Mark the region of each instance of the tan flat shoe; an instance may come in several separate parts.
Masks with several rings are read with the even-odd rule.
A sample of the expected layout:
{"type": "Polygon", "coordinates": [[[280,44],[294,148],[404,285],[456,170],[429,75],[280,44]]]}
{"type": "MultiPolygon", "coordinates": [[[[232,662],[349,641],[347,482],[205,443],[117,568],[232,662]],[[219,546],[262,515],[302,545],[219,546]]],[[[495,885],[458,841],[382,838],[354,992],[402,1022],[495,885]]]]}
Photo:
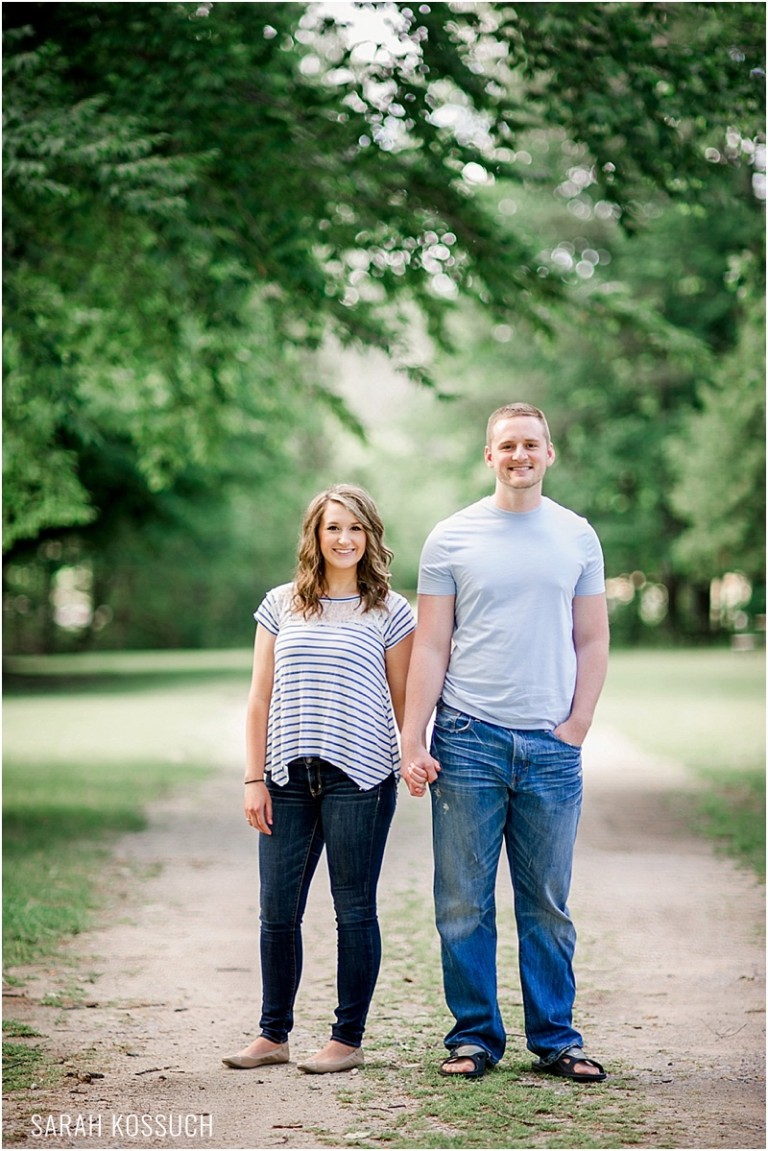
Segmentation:
{"type": "Polygon", "coordinates": [[[350,1054],[336,1059],[326,1060],[309,1059],[297,1064],[297,1068],[305,1073],[316,1074],[343,1072],[364,1066],[364,1056],[362,1048],[351,1049],[350,1054]]]}
{"type": "Polygon", "coordinates": [[[257,1056],[237,1055],[230,1057],[223,1058],[222,1062],[228,1067],[236,1069],[251,1069],[263,1066],[288,1063],[290,1058],[289,1053],[289,1045],[287,1041],[277,1046],[273,1050],[257,1056]]]}

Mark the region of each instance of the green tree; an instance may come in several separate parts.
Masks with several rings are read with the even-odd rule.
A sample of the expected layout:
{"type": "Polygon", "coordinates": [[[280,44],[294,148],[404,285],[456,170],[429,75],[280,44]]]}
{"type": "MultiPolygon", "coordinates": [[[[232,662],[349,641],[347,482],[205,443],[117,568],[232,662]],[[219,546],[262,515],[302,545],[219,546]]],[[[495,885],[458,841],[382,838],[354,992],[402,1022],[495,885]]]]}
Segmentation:
{"type": "MultiPolygon", "coordinates": [[[[549,191],[552,170],[524,145],[534,135],[555,132],[574,160],[556,179],[577,188],[568,205],[605,204],[628,233],[644,224],[652,186],[695,207],[707,196],[715,163],[748,184],[758,153],[745,150],[760,128],[762,85],[751,75],[762,61],[762,6],[717,4],[357,5],[389,19],[393,29],[369,50],[349,38],[329,7],[299,4],[21,4],[5,5],[5,178],[6,426],[5,543],[13,563],[66,532],[102,554],[156,522],[170,536],[190,529],[183,505],[218,487],[221,507],[258,477],[267,498],[273,469],[245,464],[255,455],[267,465],[290,439],[286,426],[294,414],[325,428],[323,411],[350,418],[312,356],[327,338],[380,349],[422,383],[431,376],[409,344],[415,308],[433,339],[449,347],[448,318],[460,299],[473,300],[499,325],[556,328],[562,306],[584,308],[570,270],[540,256],[543,236],[534,214],[503,215],[489,190],[549,191]]],[[[605,299],[595,314],[613,322],[605,299]]]]}
{"type": "MultiPolygon", "coordinates": [[[[764,363],[761,316],[746,301],[762,293],[762,205],[736,167],[713,164],[709,189],[696,206],[662,197],[646,200],[644,231],[627,238],[602,200],[590,198],[576,180],[557,182],[562,166],[584,162],[561,133],[533,134],[527,142],[535,164],[548,169],[551,192],[546,197],[500,185],[488,192],[504,215],[523,216],[543,242],[536,263],[543,275],[555,264],[568,279],[571,299],[548,335],[521,324],[495,324],[486,313],[465,309],[452,333],[459,352],[441,358],[434,371],[442,390],[453,397],[443,410],[412,404],[403,420],[405,441],[388,459],[387,471],[404,477],[402,489],[389,497],[395,507],[416,487],[421,500],[408,514],[414,534],[422,539],[435,519],[487,492],[489,477],[481,462],[481,438],[488,411],[511,399],[527,398],[547,409],[559,457],[547,480],[548,493],[590,518],[604,542],[608,575],[618,579],[613,628],[617,639],[689,638],[710,633],[709,582],[733,565],[762,586],[764,526],[760,513],[763,469],[764,363]],[[707,486],[700,482],[711,446],[691,455],[691,476],[684,472],[702,409],[718,408],[721,436],[735,436],[744,468],[725,486],[721,472],[711,470],[707,486]],[[695,495],[697,555],[689,558],[688,501],[695,495]],[[705,507],[721,486],[715,505],[724,511],[709,518],[705,507]]],[[[706,423],[713,432],[714,409],[706,423]]]]}
{"type": "Polygon", "coordinates": [[[670,447],[672,467],[677,478],[672,502],[685,527],[674,547],[677,558],[687,571],[709,580],[728,571],[746,571],[755,585],[755,608],[764,612],[765,548],[765,304],[762,296],[750,301],[737,345],[720,360],[714,379],[700,390],[701,406],[688,412],[679,436],[670,447]]]}

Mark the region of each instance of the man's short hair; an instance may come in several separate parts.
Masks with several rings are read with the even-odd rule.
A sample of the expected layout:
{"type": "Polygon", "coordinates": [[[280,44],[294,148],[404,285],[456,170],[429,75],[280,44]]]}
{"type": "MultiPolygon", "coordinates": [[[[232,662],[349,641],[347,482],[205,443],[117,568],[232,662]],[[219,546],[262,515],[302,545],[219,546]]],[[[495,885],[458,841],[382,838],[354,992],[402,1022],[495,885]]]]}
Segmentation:
{"type": "Polygon", "coordinates": [[[492,413],[488,420],[486,432],[486,445],[490,444],[492,439],[494,426],[501,420],[521,416],[533,417],[539,420],[543,426],[547,443],[551,443],[551,437],[546,417],[540,409],[526,402],[514,402],[502,406],[492,413]]]}

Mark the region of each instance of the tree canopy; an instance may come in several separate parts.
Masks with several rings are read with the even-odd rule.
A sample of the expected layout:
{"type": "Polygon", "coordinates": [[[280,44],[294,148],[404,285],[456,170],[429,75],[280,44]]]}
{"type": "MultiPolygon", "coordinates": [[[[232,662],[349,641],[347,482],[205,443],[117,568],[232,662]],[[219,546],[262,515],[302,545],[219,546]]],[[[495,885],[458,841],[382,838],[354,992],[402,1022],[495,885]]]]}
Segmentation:
{"type": "MultiPolygon", "coordinates": [[[[621,328],[628,344],[655,340],[658,361],[688,356],[688,369],[678,372],[688,409],[703,406],[689,369],[700,354],[731,354],[737,312],[702,268],[685,273],[709,287],[694,332],[663,267],[650,268],[630,298],[608,290],[584,291],[577,264],[548,239],[535,210],[536,197],[557,195],[576,223],[585,214],[639,242],[661,205],[679,202],[702,229],[725,204],[721,264],[754,247],[762,184],[764,16],[762,4],[462,3],[434,4],[166,3],[20,3],[4,6],[5,367],[4,546],[12,560],[68,531],[100,550],[151,526],[184,525],[244,485],[290,485],[291,470],[324,451],[325,413],[359,432],[353,415],[319,370],[315,353],[327,342],[379,349],[421,385],[443,385],[412,340],[416,315],[438,347],[451,349],[452,314],[471,303],[496,324],[546,332],[589,317],[604,335],[621,328]],[[516,194],[531,210],[511,212],[516,194]]],[[[620,415],[622,385],[606,370],[599,404],[620,415]]],[[[628,377],[625,403],[648,404],[628,377]]],[[[606,453],[626,451],[627,423],[606,453]]],[[[752,281],[761,279],[761,253],[753,251],[752,281]]],[[[668,258],[685,261],[672,236],[668,258]]]]}

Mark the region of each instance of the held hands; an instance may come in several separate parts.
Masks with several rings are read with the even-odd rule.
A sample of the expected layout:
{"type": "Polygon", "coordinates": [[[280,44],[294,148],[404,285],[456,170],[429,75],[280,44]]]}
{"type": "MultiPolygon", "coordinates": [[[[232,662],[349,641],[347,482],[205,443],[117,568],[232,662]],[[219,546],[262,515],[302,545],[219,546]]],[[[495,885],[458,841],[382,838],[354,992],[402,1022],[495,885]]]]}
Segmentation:
{"type": "Polygon", "coordinates": [[[404,757],[401,766],[401,773],[411,795],[415,797],[422,797],[425,793],[427,784],[435,781],[440,770],[440,764],[423,747],[413,755],[404,757]]]}
{"type": "Polygon", "coordinates": [[[272,814],[272,806],[270,793],[264,781],[248,783],[244,788],[244,804],[245,816],[248,823],[262,833],[271,836],[272,814]]]}

